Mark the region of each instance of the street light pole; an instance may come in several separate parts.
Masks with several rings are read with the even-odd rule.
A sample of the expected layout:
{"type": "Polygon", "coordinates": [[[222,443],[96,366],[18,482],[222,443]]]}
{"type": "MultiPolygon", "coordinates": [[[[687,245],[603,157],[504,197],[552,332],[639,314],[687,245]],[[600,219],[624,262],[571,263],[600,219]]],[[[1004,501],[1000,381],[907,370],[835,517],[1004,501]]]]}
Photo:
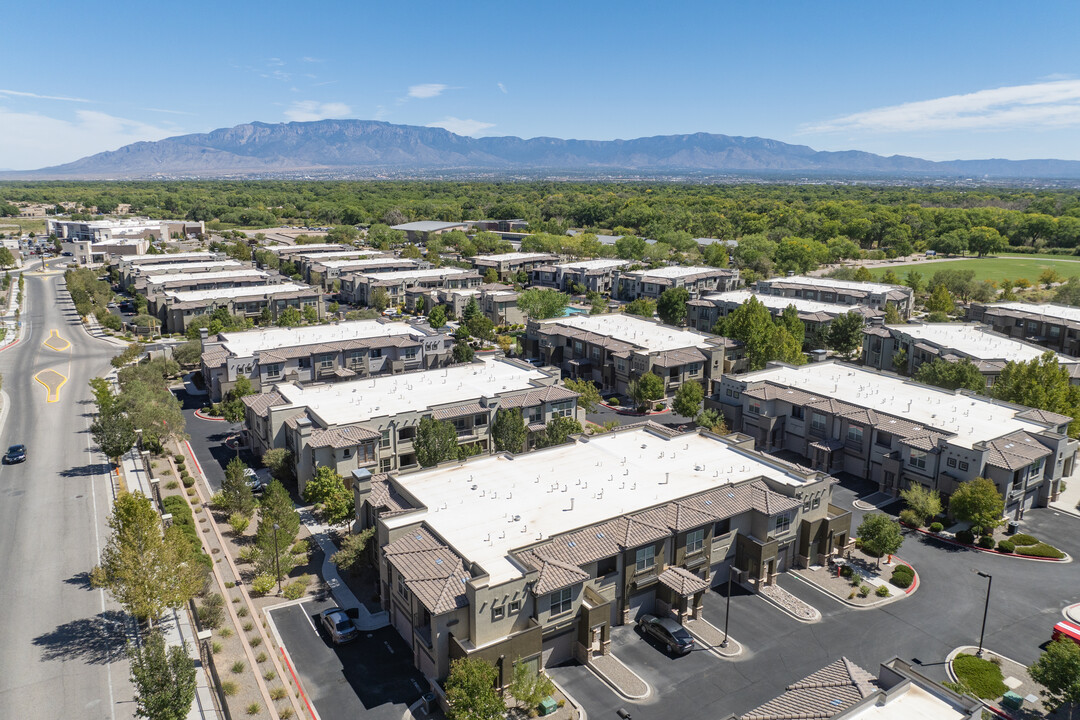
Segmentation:
{"type": "Polygon", "coordinates": [[[277,534],[279,527],[278,523],[273,523],[275,553],[275,571],[278,583],[278,594],[282,594],[281,579],[279,565],[279,550],[277,534]]]}
{"type": "Polygon", "coordinates": [[[728,634],[732,581],[733,569],[729,567],[729,570],[727,582],[727,594],[725,618],[724,638],[720,646],[722,648],[727,648],[728,644],[728,634]]]}
{"type": "Polygon", "coordinates": [[[992,582],[992,575],[977,570],[978,575],[988,580],[982,623],[980,634],[979,646],[975,657],[983,658],[983,644],[989,603],[990,593],[992,582]]]}

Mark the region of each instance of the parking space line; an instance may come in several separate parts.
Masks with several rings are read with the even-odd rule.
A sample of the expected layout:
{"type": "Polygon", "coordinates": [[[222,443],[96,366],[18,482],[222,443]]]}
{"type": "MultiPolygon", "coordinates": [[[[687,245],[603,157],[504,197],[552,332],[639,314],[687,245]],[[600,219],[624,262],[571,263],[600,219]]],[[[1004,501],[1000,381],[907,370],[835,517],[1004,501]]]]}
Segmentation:
{"type": "Polygon", "coordinates": [[[317,629],[308,613],[301,604],[300,607],[303,615],[311,628],[317,637],[319,634],[318,629],[317,629]]]}
{"type": "Polygon", "coordinates": [[[384,641],[384,644],[390,654],[395,654],[395,652],[389,643],[390,642],[384,641]]]}

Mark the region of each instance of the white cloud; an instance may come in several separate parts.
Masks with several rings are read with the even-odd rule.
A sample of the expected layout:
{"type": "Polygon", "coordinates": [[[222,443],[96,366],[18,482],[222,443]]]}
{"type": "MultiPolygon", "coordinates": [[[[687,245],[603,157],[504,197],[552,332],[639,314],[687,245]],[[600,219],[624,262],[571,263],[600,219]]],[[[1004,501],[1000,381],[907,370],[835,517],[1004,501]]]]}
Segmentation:
{"type": "Polygon", "coordinates": [[[150,107],[142,108],[147,111],[167,114],[178,115],[193,116],[196,114],[192,112],[150,107]]]}
{"type": "Polygon", "coordinates": [[[494,127],[494,123],[490,123],[469,119],[460,119],[452,116],[448,116],[440,120],[427,124],[427,127],[438,127],[446,129],[458,135],[474,136],[489,128],[494,127]]]}
{"type": "Polygon", "coordinates": [[[318,63],[323,62],[323,59],[309,56],[305,56],[300,58],[301,62],[310,63],[318,63]]]}
{"type": "Polygon", "coordinates": [[[874,109],[802,127],[801,133],[820,133],[853,131],[892,132],[955,130],[993,130],[1057,128],[1080,124],[1080,80],[1064,80],[998,88],[874,109]]]}
{"type": "Polygon", "coordinates": [[[73,119],[62,119],[34,113],[13,112],[0,107],[0,157],[4,158],[4,166],[19,169],[32,169],[69,162],[88,155],[117,148],[138,141],[150,141],[181,134],[182,130],[175,127],[162,127],[94,111],[80,110],[75,112],[73,119]]]}
{"type": "Polygon", "coordinates": [[[289,109],[284,112],[285,116],[291,121],[299,122],[320,120],[328,118],[339,118],[348,116],[351,112],[351,108],[345,103],[337,102],[321,103],[317,101],[305,100],[307,101],[294,101],[289,109]]]}
{"type": "Polygon", "coordinates": [[[508,91],[505,86],[502,82],[497,82],[497,87],[503,94],[507,94],[509,92],[508,91]]]}
{"type": "Polygon", "coordinates": [[[4,89],[0,89],[0,95],[38,99],[64,101],[83,103],[93,102],[87,99],[59,96],[42,95],[34,93],[4,89]]]}
{"type": "Polygon", "coordinates": [[[425,99],[439,96],[444,91],[449,88],[446,84],[431,83],[426,84],[421,84],[410,86],[407,94],[409,98],[425,99]]]}

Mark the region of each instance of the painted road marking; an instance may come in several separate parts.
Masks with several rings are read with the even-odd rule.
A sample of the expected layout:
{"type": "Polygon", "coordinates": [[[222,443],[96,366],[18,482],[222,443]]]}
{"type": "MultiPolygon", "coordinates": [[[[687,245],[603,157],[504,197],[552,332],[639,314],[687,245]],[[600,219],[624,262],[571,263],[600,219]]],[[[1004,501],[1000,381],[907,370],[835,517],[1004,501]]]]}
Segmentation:
{"type": "Polygon", "coordinates": [[[51,369],[41,371],[34,376],[35,380],[43,385],[47,390],[47,403],[54,403],[59,401],[59,392],[62,386],[67,382],[68,378],[64,375],[51,369]]]}
{"type": "Polygon", "coordinates": [[[71,343],[59,335],[59,330],[51,329],[49,337],[41,344],[55,351],[60,352],[66,351],[71,347],[71,343]]]}

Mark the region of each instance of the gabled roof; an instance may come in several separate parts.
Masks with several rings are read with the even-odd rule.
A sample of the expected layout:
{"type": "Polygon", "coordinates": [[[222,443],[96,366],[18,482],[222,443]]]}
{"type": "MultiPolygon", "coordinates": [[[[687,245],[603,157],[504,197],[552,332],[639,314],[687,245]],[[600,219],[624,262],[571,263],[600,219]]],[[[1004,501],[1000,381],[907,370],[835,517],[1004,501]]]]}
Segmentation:
{"type": "Polygon", "coordinates": [[[534,593],[542,595],[589,580],[591,576],[577,566],[557,559],[542,549],[527,553],[523,558],[539,571],[536,583],[533,589],[534,593]]]}
{"type": "Polygon", "coordinates": [[[241,398],[242,402],[255,413],[258,417],[266,417],[270,407],[287,404],[285,400],[280,394],[273,390],[269,392],[261,393],[245,396],[241,398]]]}
{"type": "Polygon", "coordinates": [[[877,691],[875,677],[843,656],[840,659],[803,679],[788,686],[783,694],[740,716],[740,720],[804,720],[819,719],[826,720],[839,714],[877,691]]]}
{"type": "Polygon", "coordinates": [[[1054,426],[1066,423],[1071,423],[1074,419],[1069,416],[1044,410],[1036,409],[1029,409],[1017,415],[1017,417],[1054,426]]]}
{"type": "Polygon", "coordinates": [[[313,430],[308,445],[313,448],[328,447],[337,449],[355,446],[360,443],[372,441],[381,437],[379,433],[358,426],[350,426],[341,428],[319,429],[313,430]]]}
{"type": "Polygon", "coordinates": [[[388,480],[388,474],[380,474],[372,477],[371,482],[371,491],[367,498],[367,502],[374,508],[387,508],[379,514],[385,517],[407,512],[415,508],[407,501],[388,480]]]}
{"type": "Polygon", "coordinates": [[[442,614],[467,605],[466,584],[471,576],[465,569],[461,558],[448,547],[439,541],[424,528],[409,530],[404,536],[385,546],[384,553],[389,563],[401,574],[407,587],[432,614],[442,614]]]}
{"type": "Polygon", "coordinates": [[[677,594],[684,597],[706,590],[709,586],[709,582],[700,578],[691,572],[681,567],[669,567],[657,577],[659,582],[672,590],[677,594]]]}
{"type": "Polygon", "coordinates": [[[989,452],[987,462],[992,466],[1012,471],[1028,466],[1040,458],[1050,455],[1052,451],[1041,443],[1027,432],[1020,431],[988,442],[989,452]]]}
{"type": "Polygon", "coordinates": [[[551,385],[544,388],[513,396],[502,398],[500,402],[500,408],[505,409],[523,407],[534,407],[546,402],[554,402],[578,397],[579,394],[559,385],[551,385]]]}

